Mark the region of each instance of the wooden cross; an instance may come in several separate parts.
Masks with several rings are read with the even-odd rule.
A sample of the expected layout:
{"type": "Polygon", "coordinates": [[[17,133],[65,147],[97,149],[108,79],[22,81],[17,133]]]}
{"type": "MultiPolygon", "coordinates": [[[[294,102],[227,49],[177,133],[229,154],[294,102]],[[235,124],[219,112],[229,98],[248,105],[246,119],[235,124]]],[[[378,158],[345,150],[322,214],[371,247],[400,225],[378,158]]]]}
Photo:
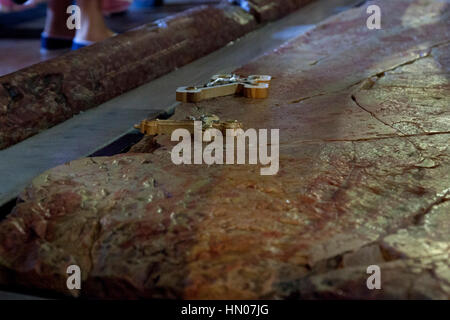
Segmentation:
{"type": "Polygon", "coordinates": [[[271,79],[271,76],[265,75],[252,75],[246,78],[243,78],[237,75],[231,74],[214,75],[210,82],[203,86],[199,87],[194,86],[188,87],[181,87],[176,90],[176,97],[177,101],[186,102],[197,102],[217,97],[238,94],[242,95],[247,98],[260,99],[268,97],[268,91],[271,79]]]}
{"type": "Polygon", "coordinates": [[[244,128],[243,127],[242,123],[238,122],[237,120],[233,121],[220,122],[219,117],[212,115],[214,116],[202,116],[199,120],[194,119],[190,120],[144,120],[139,124],[134,127],[140,130],[140,132],[146,135],[173,134],[171,133],[177,129],[186,129],[193,135],[195,126],[194,128],[195,121],[202,121],[202,129],[203,131],[209,128],[214,128],[219,130],[225,134],[227,129],[235,130],[244,128]]]}

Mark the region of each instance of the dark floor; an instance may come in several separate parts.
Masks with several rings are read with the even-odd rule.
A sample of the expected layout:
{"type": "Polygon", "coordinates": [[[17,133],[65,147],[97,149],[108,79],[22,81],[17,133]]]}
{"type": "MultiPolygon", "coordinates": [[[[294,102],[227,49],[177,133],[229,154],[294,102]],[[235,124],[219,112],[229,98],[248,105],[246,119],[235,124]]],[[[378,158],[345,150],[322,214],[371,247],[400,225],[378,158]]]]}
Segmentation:
{"type": "MultiPolygon", "coordinates": [[[[39,12],[34,12],[35,18],[15,24],[6,26],[0,23],[0,52],[2,52],[0,63],[0,76],[10,73],[31,65],[65,53],[68,51],[46,52],[40,52],[40,42],[39,37],[44,25],[45,19],[42,15],[42,10],[39,12]]],[[[115,15],[107,18],[107,22],[111,29],[120,33],[146,23],[157,20],[200,4],[217,2],[217,0],[175,0],[169,1],[165,0],[165,5],[161,7],[145,8],[131,7],[127,13],[119,15],[115,15]]],[[[5,16],[3,15],[0,20],[5,21],[5,16]]]]}

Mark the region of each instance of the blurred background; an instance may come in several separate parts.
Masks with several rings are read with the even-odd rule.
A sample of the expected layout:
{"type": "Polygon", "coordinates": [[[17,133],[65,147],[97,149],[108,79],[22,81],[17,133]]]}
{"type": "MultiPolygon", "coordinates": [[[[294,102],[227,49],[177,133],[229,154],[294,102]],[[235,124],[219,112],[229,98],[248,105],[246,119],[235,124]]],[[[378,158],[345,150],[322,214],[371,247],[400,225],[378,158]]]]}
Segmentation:
{"type": "MultiPolygon", "coordinates": [[[[46,8],[47,4],[45,2],[40,4],[35,7],[26,9],[16,6],[9,6],[10,0],[0,0],[2,4],[0,12],[0,76],[10,73],[30,65],[55,57],[68,51],[69,50],[61,50],[42,52],[40,49],[40,37],[45,24],[46,8]]],[[[106,2],[104,12],[108,27],[117,33],[121,33],[143,24],[154,21],[184,10],[203,4],[212,4],[220,2],[220,0],[136,0],[127,8],[110,6],[106,2]]]]}

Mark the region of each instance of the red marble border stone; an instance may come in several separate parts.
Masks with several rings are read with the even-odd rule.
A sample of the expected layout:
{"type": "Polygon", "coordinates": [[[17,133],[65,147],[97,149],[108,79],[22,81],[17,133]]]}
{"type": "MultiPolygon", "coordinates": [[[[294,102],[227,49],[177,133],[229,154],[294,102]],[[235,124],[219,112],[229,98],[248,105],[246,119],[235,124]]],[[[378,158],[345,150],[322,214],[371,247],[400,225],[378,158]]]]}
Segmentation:
{"type": "Polygon", "coordinates": [[[266,22],[275,20],[280,18],[288,14],[313,1],[314,0],[279,0],[275,1],[271,0],[250,0],[247,1],[250,11],[254,15],[258,22],[266,22]]]}

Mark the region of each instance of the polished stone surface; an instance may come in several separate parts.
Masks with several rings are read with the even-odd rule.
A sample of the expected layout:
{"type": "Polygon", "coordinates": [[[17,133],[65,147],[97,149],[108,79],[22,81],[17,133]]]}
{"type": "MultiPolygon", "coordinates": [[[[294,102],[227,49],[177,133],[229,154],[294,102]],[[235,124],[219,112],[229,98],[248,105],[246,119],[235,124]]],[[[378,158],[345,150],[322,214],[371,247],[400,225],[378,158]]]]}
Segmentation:
{"type": "MultiPolygon", "coordinates": [[[[16,275],[16,282],[26,286],[51,289],[62,293],[104,298],[270,299],[289,298],[322,299],[450,299],[450,239],[449,208],[450,192],[449,107],[450,36],[448,2],[425,0],[376,1],[387,12],[396,12],[383,18],[383,31],[367,30],[365,8],[347,11],[322,23],[305,34],[237,70],[241,74],[269,74],[273,76],[269,99],[251,100],[241,97],[224,97],[198,103],[178,105],[173,120],[212,113],[224,120],[238,119],[248,128],[280,129],[280,170],[276,176],[260,176],[260,165],[174,165],[170,159],[171,143],[166,135],[156,138],[160,146],[155,152],[78,160],[43,173],[21,195],[22,200],[10,216],[0,224],[0,266],[16,275]],[[65,267],[76,263],[83,271],[83,291],[67,291],[65,267]],[[378,265],[381,271],[381,290],[370,290],[367,286],[367,267],[378,265]]],[[[0,280],[7,283],[6,273],[0,271],[0,280]]]]}

